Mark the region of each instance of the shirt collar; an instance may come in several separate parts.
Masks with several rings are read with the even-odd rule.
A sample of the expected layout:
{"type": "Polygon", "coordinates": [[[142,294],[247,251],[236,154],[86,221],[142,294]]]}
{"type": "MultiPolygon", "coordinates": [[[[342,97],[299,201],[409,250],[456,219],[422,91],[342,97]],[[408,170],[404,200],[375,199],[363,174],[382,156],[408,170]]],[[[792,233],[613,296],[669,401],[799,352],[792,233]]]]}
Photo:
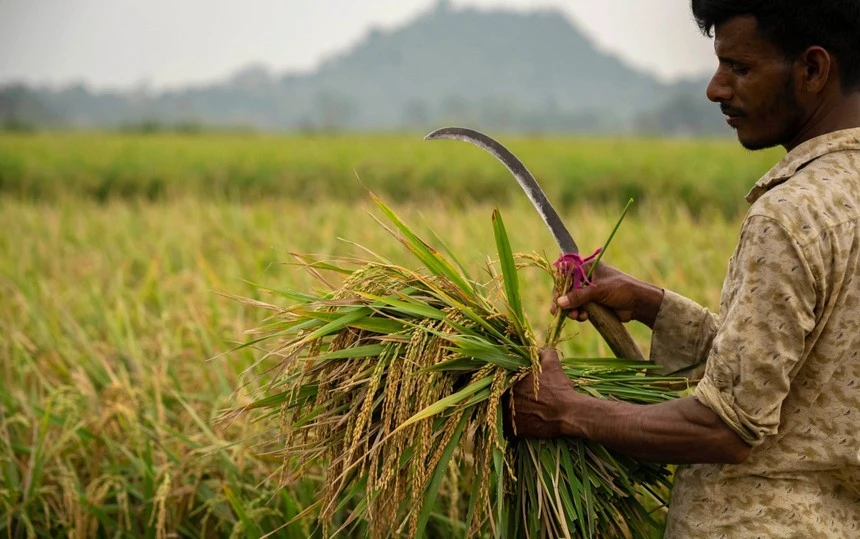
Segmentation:
{"type": "Polygon", "coordinates": [[[848,150],[860,150],[860,127],[832,132],[809,140],[799,145],[792,150],[758,181],[746,197],[747,201],[751,204],[756,201],[770,189],[784,182],[794,175],[807,164],[829,153],[848,150]]]}

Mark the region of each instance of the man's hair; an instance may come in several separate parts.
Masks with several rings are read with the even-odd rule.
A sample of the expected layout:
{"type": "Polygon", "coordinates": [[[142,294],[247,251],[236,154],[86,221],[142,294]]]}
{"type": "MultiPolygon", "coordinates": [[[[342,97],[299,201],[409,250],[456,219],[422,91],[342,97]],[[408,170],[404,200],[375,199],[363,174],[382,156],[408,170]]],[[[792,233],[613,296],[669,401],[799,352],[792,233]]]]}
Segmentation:
{"type": "Polygon", "coordinates": [[[821,46],[837,59],[842,89],[847,92],[860,90],[860,0],[692,0],[692,11],[698,25],[704,34],[710,36],[713,28],[735,17],[749,15],[755,17],[759,34],[770,41],[784,52],[787,58],[792,59],[811,46],[821,46]]]}

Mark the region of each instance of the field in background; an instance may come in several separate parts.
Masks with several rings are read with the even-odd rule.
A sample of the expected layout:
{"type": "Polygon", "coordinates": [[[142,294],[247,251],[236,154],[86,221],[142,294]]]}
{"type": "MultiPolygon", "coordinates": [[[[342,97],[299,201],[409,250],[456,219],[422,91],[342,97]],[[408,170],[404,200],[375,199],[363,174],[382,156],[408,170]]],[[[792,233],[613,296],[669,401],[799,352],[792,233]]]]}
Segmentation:
{"type": "MultiPolygon", "coordinates": [[[[509,178],[490,157],[458,143],[418,143],[405,137],[246,138],[59,134],[0,138],[0,535],[17,537],[97,534],[135,537],[259,535],[277,528],[313,501],[314,476],[288,489],[277,490],[277,460],[266,453],[277,443],[270,432],[277,418],[255,421],[252,415],[220,422],[223,410],[243,404],[266,383],[265,375],[242,375],[259,356],[253,351],[221,355],[243,339],[243,332],[262,323],[266,315],[222,294],[280,301],[258,287],[306,289],[320,284],[288,265],[292,252],[332,255],[361,254],[348,239],[414,267],[392,238],[368,214],[371,208],[352,170],[430,240],[430,228],[478,275],[494,248],[490,218],[494,205],[500,205],[516,251],[557,254],[550,237],[509,178]]],[[[564,216],[584,250],[602,244],[627,199],[613,189],[642,193],[635,212],[625,221],[605,261],[715,307],[725,266],[737,236],[743,193],[776,156],[743,153],[725,142],[506,140],[565,208],[564,216]]],[[[539,329],[547,319],[549,284],[541,275],[526,273],[527,311],[539,329]]],[[[571,325],[566,354],[607,354],[589,328],[571,325]]],[[[277,533],[286,537],[307,537],[314,519],[308,518],[277,533]]],[[[647,332],[634,327],[641,344],[647,345],[647,332]]]]}
{"type": "MultiPolygon", "coordinates": [[[[336,200],[350,202],[363,195],[363,184],[394,202],[424,201],[430,198],[467,205],[477,201],[500,205],[523,196],[503,167],[476,148],[452,141],[425,142],[420,135],[305,136],[241,135],[132,135],[72,133],[64,134],[0,135],[0,195],[29,200],[54,200],[69,195],[98,200],[169,200],[179,196],[250,202],[278,198],[307,201],[336,200]]],[[[778,159],[776,151],[749,153],[730,140],[712,141],[505,137],[500,139],[525,162],[557,205],[568,206],[578,201],[624,203],[632,196],[640,200],[662,199],[672,205],[682,203],[694,211],[708,206],[731,216],[744,209],[743,193],[778,159]]]]}

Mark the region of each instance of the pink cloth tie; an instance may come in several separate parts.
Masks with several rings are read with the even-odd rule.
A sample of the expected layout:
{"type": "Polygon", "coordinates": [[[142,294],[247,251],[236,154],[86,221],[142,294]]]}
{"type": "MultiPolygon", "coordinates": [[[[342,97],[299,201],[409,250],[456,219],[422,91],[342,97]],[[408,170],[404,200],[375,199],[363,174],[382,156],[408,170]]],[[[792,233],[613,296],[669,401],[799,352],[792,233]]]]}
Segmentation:
{"type": "Polygon", "coordinates": [[[593,261],[600,253],[603,249],[599,248],[592,254],[584,259],[578,254],[574,253],[562,254],[559,259],[552,265],[566,275],[571,275],[573,278],[573,285],[574,289],[578,289],[586,285],[590,285],[591,283],[585,270],[584,265],[589,262],[593,261]]]}

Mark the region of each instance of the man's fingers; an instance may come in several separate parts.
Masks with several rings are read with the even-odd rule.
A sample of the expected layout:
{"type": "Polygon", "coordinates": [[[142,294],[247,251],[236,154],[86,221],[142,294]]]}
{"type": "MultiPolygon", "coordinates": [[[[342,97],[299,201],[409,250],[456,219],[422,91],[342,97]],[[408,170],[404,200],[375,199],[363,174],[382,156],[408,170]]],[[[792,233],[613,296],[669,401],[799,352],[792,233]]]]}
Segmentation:
{"type": "Polygon", "coordinates": [[[515,384],[511,390],[511,396],[513,397],[513,401],[516,402],[523,398],[535,401],[537,396],[534,390],[534,375],[530,372],[515,384]]]}
{"type": "Polygon", "coordinates": [[[567,311],[566,315],[569,319],[580,322],[584,322],[588,320],[588,316],[586,312],[576,309],[571,310],[567,311]]]}
{"type": "MultiPolygon", "coordinates": [[[[588,320],[588,314],[583,310],[576,308],[565,311],[565,316],[570,319],[575,321],[584,322],[588,320]]],[[[553,302],[550,306],[550,312],[554,317],[558,312],[559,308],[560,308],[556,302],[553,302]]]]}

